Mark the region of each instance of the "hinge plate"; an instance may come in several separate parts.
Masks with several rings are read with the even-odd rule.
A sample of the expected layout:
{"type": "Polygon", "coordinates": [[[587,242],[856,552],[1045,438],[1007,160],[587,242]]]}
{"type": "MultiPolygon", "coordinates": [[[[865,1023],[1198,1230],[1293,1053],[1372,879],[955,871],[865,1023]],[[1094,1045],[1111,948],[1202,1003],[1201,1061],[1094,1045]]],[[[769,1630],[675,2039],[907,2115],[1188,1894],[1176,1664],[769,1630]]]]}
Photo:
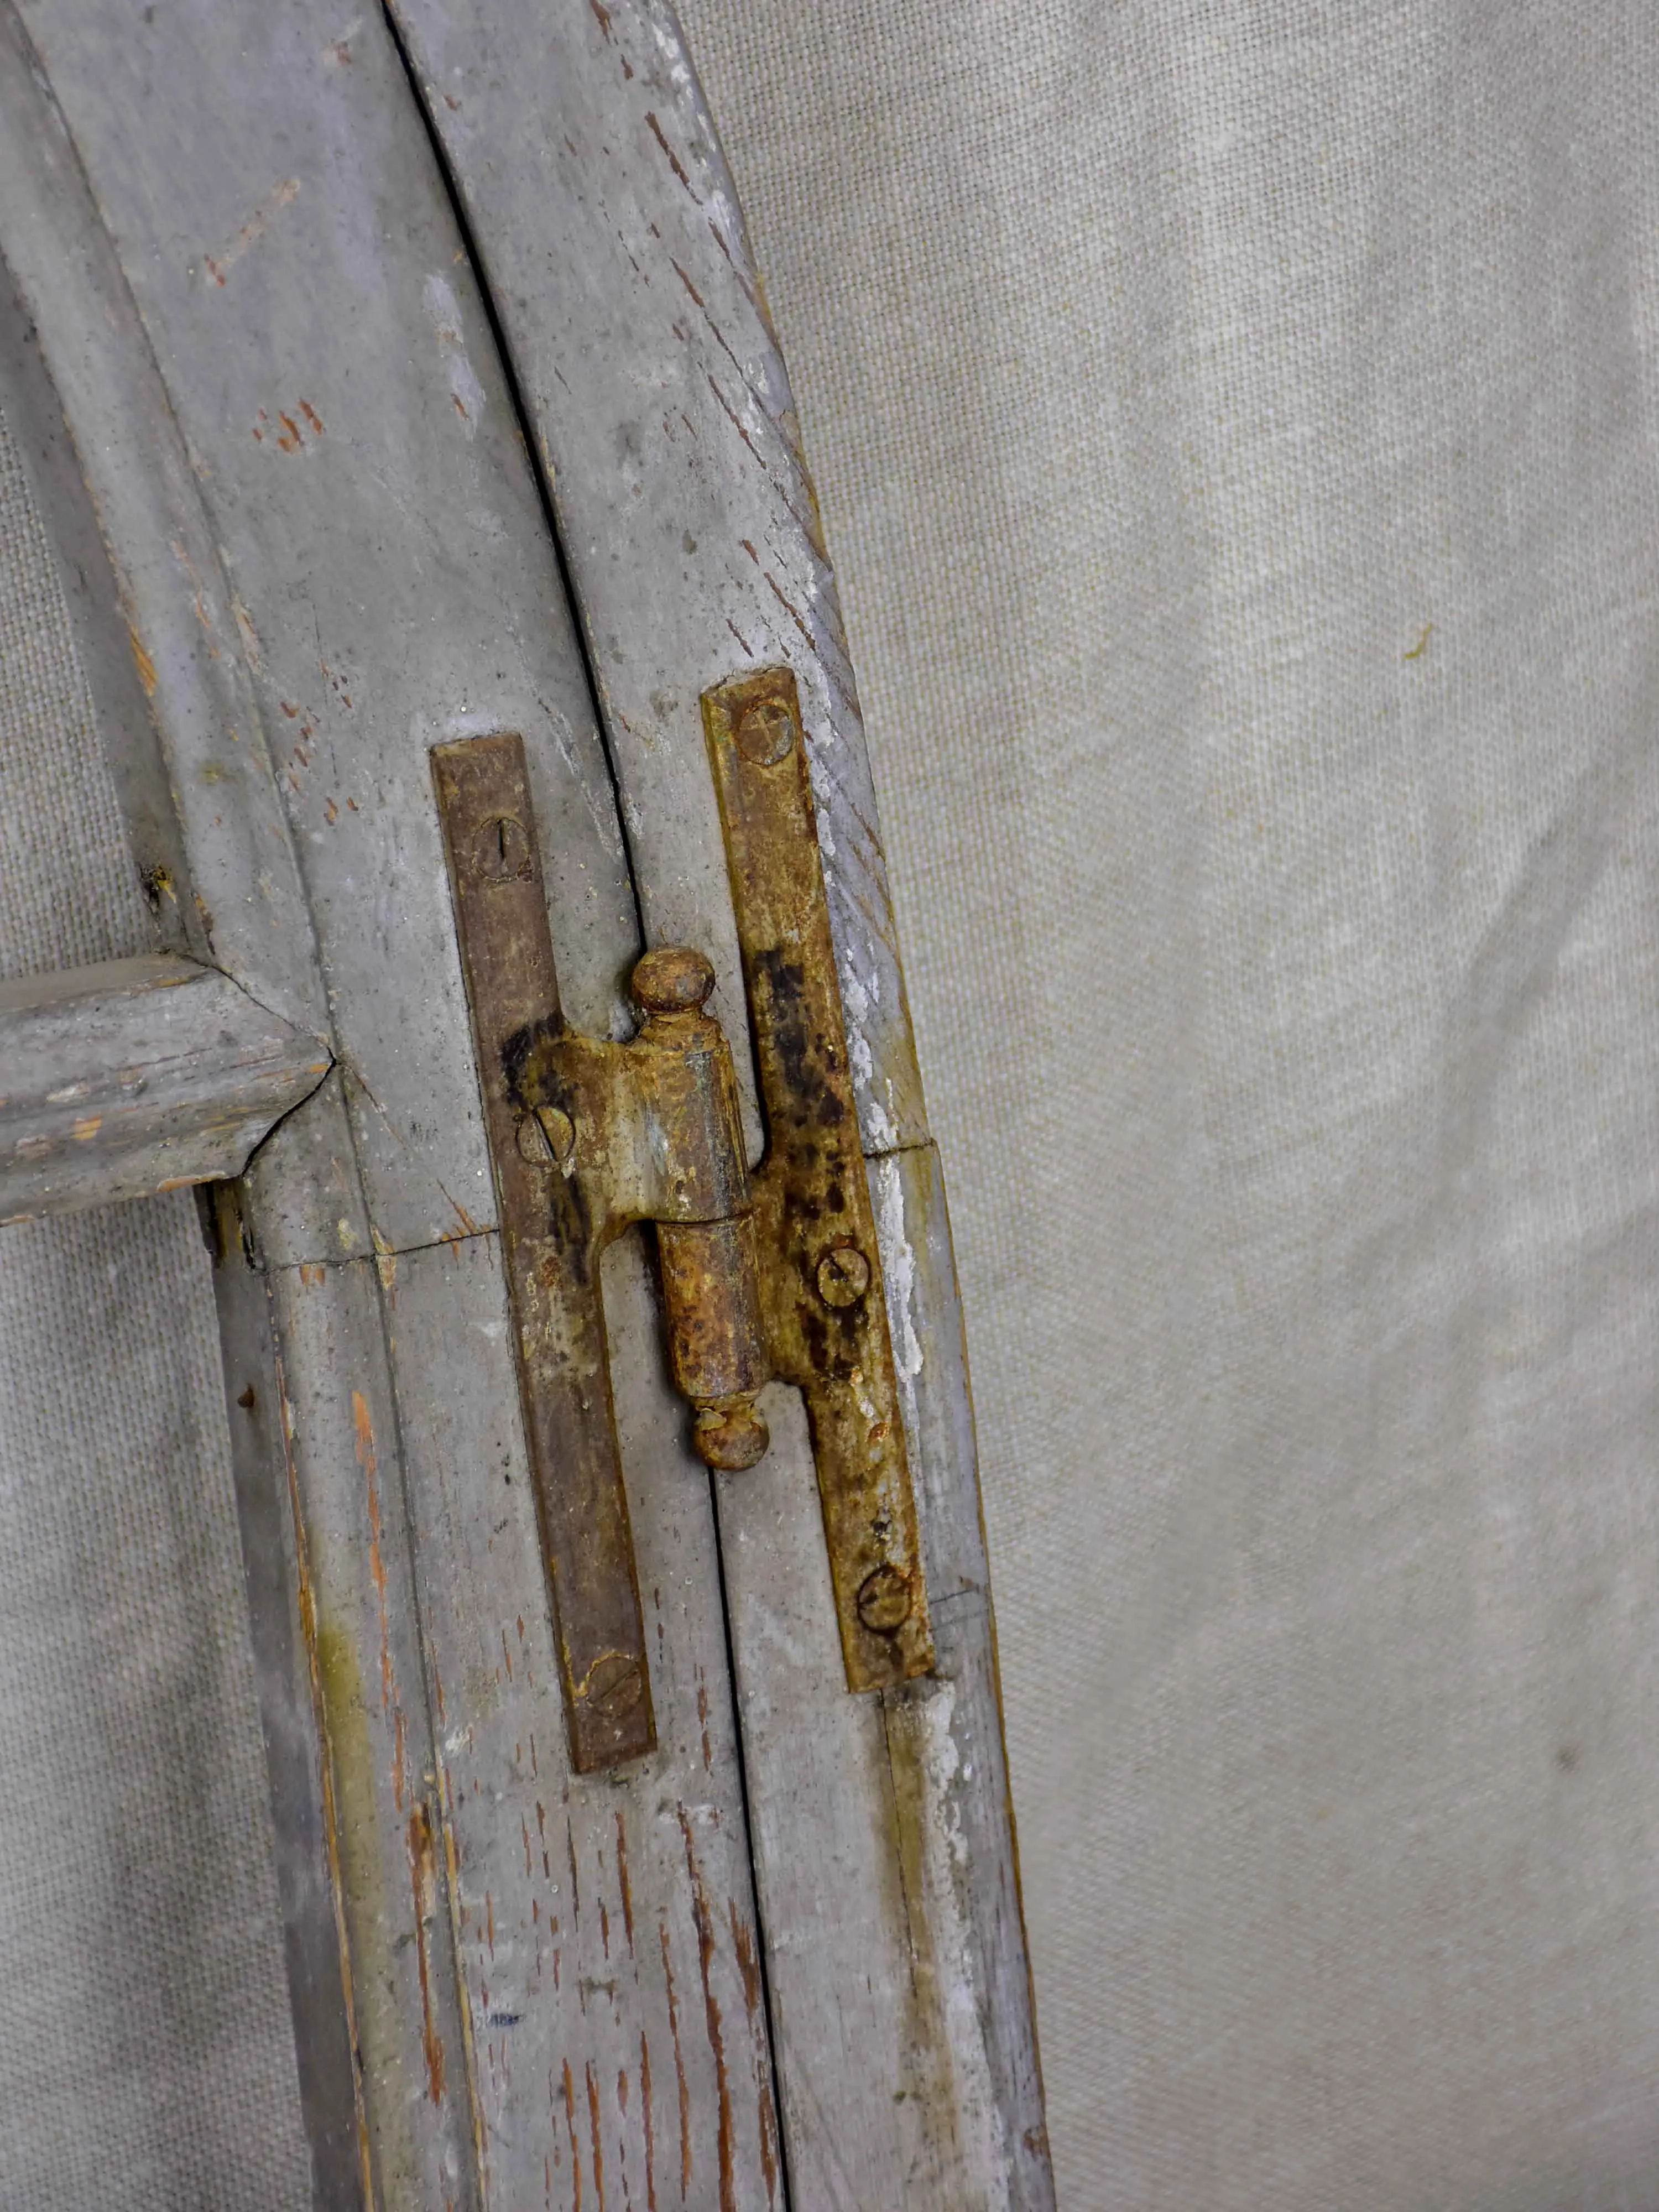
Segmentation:
{"type": "Polygon", "coordinates": [[[655,1742],[643,1620],[611,1398],[599,1277],[599,1251],[583,1182],[563,1173],[553,1140],[521,1093],[521,1068],[537,1044],[565,1035],[522,740],[514,733],[477,738],[434,749],[434,770],[448,854],[463,969],[471,1012],[486,1133],[494,1171],[526,1439],[550,1592],[573,1762],[579,1772],[608,1766],[649,1751],[655,1742]]]}
{"type": "Polygon", "coordinates": [[[777,667],[736,678],[703,695],[703,719],[724,832],[769,1143],[755,1182],[763,1316],[773,1373],[802,1389],[809,1413],[848,1684],[854,1692],[875,1689],[932,1671],[934,1656],[915,1512],[874,1219],[860,1133],[797,686],[791,671],[777,667]]]}

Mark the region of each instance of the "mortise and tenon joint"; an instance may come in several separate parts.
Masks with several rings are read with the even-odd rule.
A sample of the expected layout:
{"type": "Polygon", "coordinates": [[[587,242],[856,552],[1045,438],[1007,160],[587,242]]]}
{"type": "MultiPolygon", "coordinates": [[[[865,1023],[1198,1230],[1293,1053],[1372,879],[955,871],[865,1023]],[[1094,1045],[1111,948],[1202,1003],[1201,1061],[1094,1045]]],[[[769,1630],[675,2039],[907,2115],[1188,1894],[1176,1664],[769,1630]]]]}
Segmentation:
{"type": "Polygon", "coordinates": [[[709,1466],[733,1474],[757,1464],[769,1442],[755,1397],[773,1377],[799,1387],[806,1400],[848,1687],[872,1690],[930,1671],[934,1658],[875,1231],[858,1129],[795,684],[787,670],[737,679],[704,696],[704,725],[725,831],[768,1138],[762,1164],[747,1168],[730,1046],[705,1007],[715,979],[702,953],[680,946],[647,951],[633,971],[642,1027],[623,1045],[577,1036],[562,1022],[521,739],[504,733],[438,747],[434,757],[515,1325],[520,1389],[564,1683],[573,1765],[586,1772],[643,1753],[655,1743],[645,1638],[608,1371],[599,1263],[605,1246],[635,1221],[656,1224],[671,1371],[693,1410],[692,1443],[709,1466]]]}

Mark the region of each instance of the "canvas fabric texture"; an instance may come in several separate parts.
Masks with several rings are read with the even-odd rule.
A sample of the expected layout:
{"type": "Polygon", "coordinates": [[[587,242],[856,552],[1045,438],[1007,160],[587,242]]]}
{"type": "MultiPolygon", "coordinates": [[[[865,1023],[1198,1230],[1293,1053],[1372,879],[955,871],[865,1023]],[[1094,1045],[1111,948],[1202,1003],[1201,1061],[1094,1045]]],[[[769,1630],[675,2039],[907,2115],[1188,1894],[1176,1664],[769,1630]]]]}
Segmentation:
{"type": "Polygon", "coordinates": [[[1037,2009],[1061,2212],[1650,2212],[1659,2201],[1659,785],[1655,738],[1659,14],[1639,0],[1571,9],[1532,0],[683,0],[789,361],[860,671],[932,1115],[945,1152],[966,1304],[1037,2009]]]}
{"type": "MultiPolygon", "coordinates": [[[[1659,1528],[1654,1473],[1659,1293],[1659,770],[1654,754],[1659,449],[1659,16],[1632,0],[1571,11],[1534,0],[684,0],[792,366],[861,673],[929,1097],[949,1171],[970,1335],[1025,1898],[1062,2212],[1651,2212],[1659,2200],[1659,1528]]],[[[306,2185],[205,1256],[184,1195],[0,1234],[0,2212],[302,2205],[306,2185]]],[[[0,437],[0,974],[142,950],[148,934],[50,568],[10,447],[0,437]]]]}
{"type": "MultiPolygon", "coordinates": [[[[191,1193],[0,1229],[0,2212],[81,2212],[105,2204],[160,2212],[293,2212],[311,2200],[277,1908],[269,1802],[242,1583],[210,1271],[191,1193]]],[[[14,444],[0,419],[0,978],[152,951],[153,939],[49,551],[14,444]]]]}

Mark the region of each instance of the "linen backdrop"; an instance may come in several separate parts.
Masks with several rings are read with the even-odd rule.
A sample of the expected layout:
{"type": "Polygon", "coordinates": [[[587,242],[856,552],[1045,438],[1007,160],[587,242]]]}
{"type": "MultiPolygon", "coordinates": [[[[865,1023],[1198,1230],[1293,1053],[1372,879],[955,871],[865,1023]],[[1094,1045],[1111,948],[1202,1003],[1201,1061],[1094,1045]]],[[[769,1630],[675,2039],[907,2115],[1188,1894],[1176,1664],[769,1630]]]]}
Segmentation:
{"type": "Polygon", "coordinates": [[[860,670],[932,1115],[944,1147],[965,1294],[1028,1922],[1061,2212],[1646,2212],[1659,2204],[1659,761],[1656,750],[1659,390],[1659,16],[1648,0],[683,0],[792,368],[860,670]]]}
{"type": "MultiPolygon", "coordinates": [[[[861,671],[931,1103],[951,1173],[976,1388],[1015,1791],[1061,2212],[1651,2212],[1659,2201],[1659,1559],[1654,1387],[1659,1328],[1659,778],[1655,757],[1659,19],[1637,0],[687,0],[686,13],[788,348],[861,671]]],[[[187,1197],[3,1232],[0,1278],[0,2209],[297,2207],[306,2193],[204,1256],[187,1197]]],[[[66,629],[10,451],[0,439],[0,973],[110,956],[145,942],[66,629]]]]}

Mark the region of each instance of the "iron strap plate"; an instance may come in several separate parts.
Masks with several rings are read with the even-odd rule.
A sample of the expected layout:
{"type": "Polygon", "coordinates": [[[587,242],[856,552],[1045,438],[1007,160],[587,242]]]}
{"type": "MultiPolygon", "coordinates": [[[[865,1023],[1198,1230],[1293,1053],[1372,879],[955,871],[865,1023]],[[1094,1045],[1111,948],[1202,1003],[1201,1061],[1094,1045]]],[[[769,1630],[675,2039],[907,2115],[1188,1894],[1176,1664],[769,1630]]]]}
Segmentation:
{"type": "Polygon", "coordinates": [[[859,1132],[797,687],[791,671],[777,667],[734,679],[703,695],[703,718],[724,831],[768,1136],[768,1152],[754,1181],[763,1317],[772,1371],[802,1389],[808,1409],[848,1685],[854,1691],[877,1689],[932,1671],[934,1656],[912,1488],[875,1230],[859,1132]]]}
{"type": "Polygon", "coordinates": [[[537,1049],[565,1036],[522,738],[500,733],[434,748],[434,775],[444,830],[515,1333],[524,1420],[554,1616],[573,1762],[578,1771],[592,1771],[650,1751],[655,1741],[642,1612],[615,1429],[599,1270],[601,1249],[581,1178],[564,1174],[524,1081],[537,1049]]]}

